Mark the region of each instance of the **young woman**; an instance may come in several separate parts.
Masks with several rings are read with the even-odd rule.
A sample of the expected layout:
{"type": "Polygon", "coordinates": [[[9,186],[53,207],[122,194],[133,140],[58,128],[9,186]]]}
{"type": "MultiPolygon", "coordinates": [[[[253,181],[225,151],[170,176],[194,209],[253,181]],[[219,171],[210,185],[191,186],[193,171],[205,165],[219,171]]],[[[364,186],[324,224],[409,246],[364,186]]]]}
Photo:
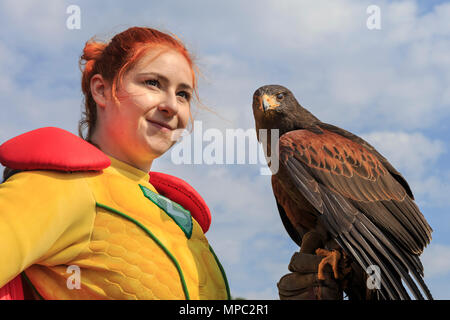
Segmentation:
{"type": "Polygon", "coordinates": [[[190,104],[197,91],[196,76],[191,56],[182,43],[175,37],[150,28],[133,27],[113,37],[109,44],[92,41],[87,42],[81,59],[82,83],[86,109],[79,127],[87,126],[87,136],[84,140],[58,128],[44,128],[32,131],[5,142],[0,148],[0,160],[5,167],[5,182],[0,185],[0,288],[0,294],[7,298],[21,298],[22,284],[26,295],[47,299],[226,299],[230,297],[226,277],[220,264],[204,234],[209,229],[210,219],[209,211],[201,197],[184,181],[168,175],[150,172],[153,160],[164,154],[175,142],[174,133],[187,127],[190,117],[190,104]]]}

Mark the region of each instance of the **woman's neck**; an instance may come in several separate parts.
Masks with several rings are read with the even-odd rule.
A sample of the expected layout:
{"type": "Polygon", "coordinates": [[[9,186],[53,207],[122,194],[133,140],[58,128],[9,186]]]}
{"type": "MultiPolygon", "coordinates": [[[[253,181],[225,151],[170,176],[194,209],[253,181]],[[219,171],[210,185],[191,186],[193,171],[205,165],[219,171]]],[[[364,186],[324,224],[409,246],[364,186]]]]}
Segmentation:
{"type": "Polygon", "coordinates": [[[96,131],[89,140],[89,141],[103,152],[108,155],[116,159],[126,163],[136,168],[148,173],[150,171],[153,160],[150,159],[146,160],[141,160],[133,158],[133,157],[117,147],[117,145],[110,139],[106,138],[98,131],[96,131]]]}

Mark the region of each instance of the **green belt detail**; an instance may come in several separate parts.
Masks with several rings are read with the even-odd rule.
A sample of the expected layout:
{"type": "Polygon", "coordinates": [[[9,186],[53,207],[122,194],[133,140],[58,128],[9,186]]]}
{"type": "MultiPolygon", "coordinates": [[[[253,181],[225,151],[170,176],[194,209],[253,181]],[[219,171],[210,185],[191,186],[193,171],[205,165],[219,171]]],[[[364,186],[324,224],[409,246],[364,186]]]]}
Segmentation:
{"type": "Polygon", "coordinates": [[[173,262],[179,274],[181,282],[186,299],[186,300],[190,300],[190,298],[185,279],[180,266],[176,259],[172,254],[155,235],[142,224],[138,221],[131,217],[115,209],[97,202],[96,205],[101,208],[105,209],[121,216],[132,222],[142,229],[153,241],[157,243],[160,247],[173,262]]]}
{"type": "Polygon", "coordinates": [[[226,274],[225,273],[224,269],[220,262],[211,246],[209,244],[209,249],[210,251],[213,255],[217,264],[218,265],[224,280],[226,288],[227,295],[227,299],[231,301],[231,297],[230,290],[226,274]]]}

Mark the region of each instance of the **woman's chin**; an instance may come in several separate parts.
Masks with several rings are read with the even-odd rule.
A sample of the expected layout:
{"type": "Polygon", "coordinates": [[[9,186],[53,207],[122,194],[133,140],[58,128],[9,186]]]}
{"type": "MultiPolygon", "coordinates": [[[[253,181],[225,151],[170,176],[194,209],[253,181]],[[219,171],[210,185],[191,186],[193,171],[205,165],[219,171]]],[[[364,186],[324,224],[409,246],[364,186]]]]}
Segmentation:
{"type": "Polygon", "coordinates": [[[164,153],[168,151],[173,144],[174,143],[163,141],[154,141],[154,138],[152,142],[147,143],[147,149],[149,152],[150,153],[155,156],[155,158],[162,156],[164,153]]]}

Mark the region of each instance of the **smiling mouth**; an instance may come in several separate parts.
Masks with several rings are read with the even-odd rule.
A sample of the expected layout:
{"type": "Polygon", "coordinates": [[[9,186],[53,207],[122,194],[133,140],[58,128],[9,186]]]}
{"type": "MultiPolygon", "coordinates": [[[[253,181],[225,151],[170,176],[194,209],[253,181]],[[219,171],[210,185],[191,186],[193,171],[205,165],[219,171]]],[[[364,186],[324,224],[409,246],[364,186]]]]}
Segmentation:
{"type": "Polygon", "coordinates": [[[147,121],[157,128],[163,131],[172,131],[173,129],[169,125],[165,123],[152,120],[147,119],[147,121]]]}

